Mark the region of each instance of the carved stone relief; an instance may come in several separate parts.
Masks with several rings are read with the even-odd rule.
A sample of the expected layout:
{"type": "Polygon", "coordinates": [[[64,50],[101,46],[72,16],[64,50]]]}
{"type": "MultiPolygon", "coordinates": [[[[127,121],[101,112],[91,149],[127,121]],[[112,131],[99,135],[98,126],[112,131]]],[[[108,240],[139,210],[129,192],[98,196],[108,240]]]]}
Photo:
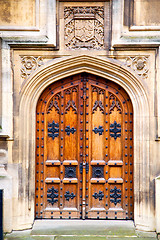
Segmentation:
{"type": "Polygon", "coordinates": [[[65,47],[68,49],[104,49],[104,7],[100,6],[91,7],[89,6],[87,7],[65,7],[64,10],[64,20],[65,26],[64,33],[65,43],[65,47]]]}
{"type": "Polygon", "coordinates": [[[27,79],[33,71],[34,71],[39,67],[44,64],[43,62],[43,58],[41,57],[26,56],[22,56],[24,57],[21,57],[21,65],[22,63],[21,72],[21,76],[23,79],[27,79]]]}
{"type": "Polygon", "coordinates": [[[125,61],[126,66],[132,68],[139,76],[144,78],[148,78],[149,67],[148,66],[148,57],[144,56],[137,56],[133,57],[127,57],[126,59],[126,63],[125,61]]]}

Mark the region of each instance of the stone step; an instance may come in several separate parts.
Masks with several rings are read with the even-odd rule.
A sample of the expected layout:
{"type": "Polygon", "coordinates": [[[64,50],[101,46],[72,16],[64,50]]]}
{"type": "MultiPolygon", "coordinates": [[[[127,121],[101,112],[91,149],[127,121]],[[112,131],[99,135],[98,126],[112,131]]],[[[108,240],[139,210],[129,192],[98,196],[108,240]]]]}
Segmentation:
{"type": "Polygon", "coordinates": [[[5,236],[4,240],[19,240],[23,239],[24,240],[119,240],[123,239],[128,240],[142,240],[140,239],[149,240],[156,240],[156,233],[150,232],[146,232],[138,231],[135,229],[133,221],[122,221],[88,220],[36,220],[34,224],[32,229],[27,231],[16,231],[12,233],[5,236]]]}

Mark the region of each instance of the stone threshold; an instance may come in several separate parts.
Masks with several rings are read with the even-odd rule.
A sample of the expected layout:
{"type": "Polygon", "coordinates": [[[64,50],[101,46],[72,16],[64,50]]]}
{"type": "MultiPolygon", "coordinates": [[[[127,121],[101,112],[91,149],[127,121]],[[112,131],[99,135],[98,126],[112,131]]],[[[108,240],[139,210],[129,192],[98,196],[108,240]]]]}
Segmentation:
{"type": "Polygon", "coordinates": [[[22,239],[27,240],[93,240],[104,240],[111,239],[111,240],[115,239],[119,240],[124,239],[133,239],[142,240],[140,239],[148,240],[152,240],[156,239],[156,232],[144,232],[135,230],[134,222],[129,220],[128,221],[124,220],[84,220],[46,220],[42,220],[35,220],[32,230],[22,231],[15,231],[5,236],[4,240],[18,240],[22,239]]]}

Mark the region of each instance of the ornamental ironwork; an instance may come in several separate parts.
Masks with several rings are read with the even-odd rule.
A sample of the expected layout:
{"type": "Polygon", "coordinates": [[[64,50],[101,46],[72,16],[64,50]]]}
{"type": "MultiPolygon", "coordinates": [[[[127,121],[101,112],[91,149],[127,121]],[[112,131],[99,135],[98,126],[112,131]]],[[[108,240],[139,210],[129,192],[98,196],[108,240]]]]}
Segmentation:
{"type": "Polygon", "coordinates": [[[65,166],[65,178],[76,178],[76,166],[65,166]]]}
{"type": "Polygon", "coordinates": [[[103,178],[104,176],[104,167],[102,166],[92,166],[92,177],[95,178],[103,178]]]}
{"type": "Polygon", "coordinates": [[[48,123],[48,135],[50,138],[51,136],[53,140],[56,139],[54,138],[59,136],[59,124],[54,122],[54,119],[52,123],[48,123]]]}
{"type": "Polygon", "coordinates": [[[47,201],[52,204],[52,205],[58,201],[58,189],[54,189],[54,187],[52,187],[52,188],[47,190],[48,194],[47,192],[47,201]]]}
{"type": "Polygon", "coordinates": [[[121,136],[121,126],[122,125],[118,124],[115,120],[113,124],[110,124],[110,135],[112,138],[113,136],[115,140],[118,139],[116,138],[121,136]]]}
{"type": "Polygon", "coordinates": [[[104,195],[102,191],[99,191],[99,193],[95,192],[92,196],[96,199],[100,198],[99,199],[99,201],[103,199],[104,195]]]}
{"type": "Polygon", "coordinates": [[[110,199],[111,197],[110,201],[116,205],[118,205],[116,204],[121,202],[121,193],[120,195],[121,191],[120,189],[117,189],[116,185],[113,190],[112,188],[110,191],[110,199]]]}
{"type": "Polygon", "coordinates": [[[73,192],[71,193],[68,191],[66,191],[66,193],[64,195],[67,201],[71,200],[69,199],[74,199],[75,196],[73,192]]]}
{"type": "Polygon", "coordinates": [[[74,127],[70,128],[70,126],[66,126],[65,131],[67,134],[68,135],[70,135],[70,133],[74,134],[76,131],[76,129],[74,127]]]}
{"type": "Polygon", "coordinates": [[[99,133],[99,135],[103,135],[101,134],[105,131],[104,130],[102,126],[99,126],[99,128],[95,127],[92,131],[96,134],[99,133]]]}

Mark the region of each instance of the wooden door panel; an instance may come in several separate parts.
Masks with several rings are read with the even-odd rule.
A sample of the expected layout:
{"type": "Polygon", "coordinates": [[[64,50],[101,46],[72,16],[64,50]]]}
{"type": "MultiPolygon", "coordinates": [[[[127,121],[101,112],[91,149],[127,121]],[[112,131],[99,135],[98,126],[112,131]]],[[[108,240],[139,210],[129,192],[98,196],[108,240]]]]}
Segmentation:
{"type": "Polygon", "coordinates": [[[129,98],[123,90],[119,91],[118,86],[112,83],[106,84],[105,81],[99,81],[93,76],[88,76],[89,84],[89,106],[90,110],[89,115],[90,124],[89,141],[90,142],[89,149],[90,154],[88,159],[89,163],[89,174],[86,176],[88,181],[87,186],[89,192],[89,196],[85,201],[89,204],[86,206],[87,218],[124,219],[133,217],[133,212],[130,214],[128,210],[129,206],[133,209],[133,197],[132,180],[129,182],[128,178],[133,179],[132,171],[129,172],[132,160],[128,163],[130,157],[133,155],[129,153],[130,149],[133,151],[132,121],[133,113],[129,98]],[[132,119],[128,122],[128,116],[132,119]],[[104,166],[100,166],[102,162],[104,162],[104,166]],[[128,139],[131,139],[130,145],[129,143],[128,139]],[[129,138],[129,133],[132,137],[129,138]]]}
{"type": "Polygon", "coordinates": [[[93,75],[84,73],[69,77],[60,82],[55,83],[50,86],[44,91],[39,100],[37,105],[36,132],[36,197],[35,206],[36,218],[80,218],[113,219],[133,219],[133,111],[131,102],[126,92],[114,83],[93,75]]]}

